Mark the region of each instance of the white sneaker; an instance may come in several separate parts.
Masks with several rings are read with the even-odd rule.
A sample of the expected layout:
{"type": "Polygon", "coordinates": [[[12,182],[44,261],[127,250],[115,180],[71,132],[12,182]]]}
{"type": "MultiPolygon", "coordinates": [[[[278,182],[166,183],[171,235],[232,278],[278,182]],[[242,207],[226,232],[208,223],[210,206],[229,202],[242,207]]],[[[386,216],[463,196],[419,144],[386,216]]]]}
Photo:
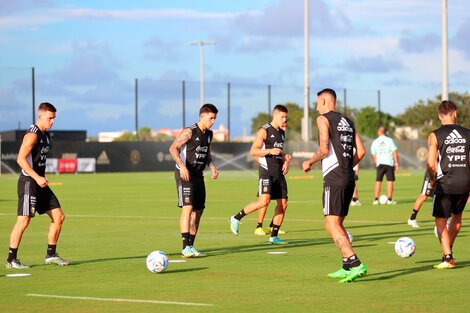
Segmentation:
{"type": "Polygon", "coordinates": [[[352,200],[350,205],[353,206],[361,206],[362,204],[359,200],[353,201],[355,200],[352,200]]]}
{"type": "Polygon", "coordinates": [[[372,204],[375,205],[379,205],[379,201],[378,200],[374,200],[372,204]]]}
{"type": "Polygon", "coordinates": [[[398,203],[394,200],[387,200],[387,203],[385,204],[390,205],[395,205],[398,203]]]}
{"type": "Polygon", "coordinates": [[[414,220],[408,219],[407,224],[414,228],[418,228],[420,227],[417,222],[418,221],[414,220]]]}

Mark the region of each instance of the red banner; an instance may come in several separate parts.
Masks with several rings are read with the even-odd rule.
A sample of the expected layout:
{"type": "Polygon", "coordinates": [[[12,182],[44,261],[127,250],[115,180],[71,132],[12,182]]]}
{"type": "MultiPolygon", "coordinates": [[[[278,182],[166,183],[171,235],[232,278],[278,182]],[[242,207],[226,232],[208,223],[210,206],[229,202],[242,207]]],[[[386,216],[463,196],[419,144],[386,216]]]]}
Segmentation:
{"type": "Polygon", "coordinates": [[[77,159],[69,159],[59,158],[58,161],[58,173],[75,173],[77,170],[77,159]]]}

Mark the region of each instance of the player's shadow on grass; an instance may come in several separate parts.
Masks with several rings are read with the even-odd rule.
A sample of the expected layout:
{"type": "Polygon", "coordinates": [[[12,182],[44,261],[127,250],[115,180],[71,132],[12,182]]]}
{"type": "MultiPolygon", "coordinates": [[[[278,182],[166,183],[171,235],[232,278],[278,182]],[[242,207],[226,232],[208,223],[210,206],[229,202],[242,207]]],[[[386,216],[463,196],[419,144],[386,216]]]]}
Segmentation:
{"type": "Polygon", "coordinates": [[[74,266],[86,264],[98,263],[107,262],[111,262],[123,260],[141,259],[145,259],[148,255],[144,255],[140,256],[131,256],[125,257],[107,258],[103,258],[86,260],[72,261],[71,262],[68,266],[74,266]]]}
{"type": "MultiPolygon", "coordinates": [[[[421,266],[407,269],[399,269],[385,272],[369,274],[362,279],[357,281],[358,282],[378,281],[385,280],[393,279],[397,277],[416,273],[426,271],[446,271],[442,270],[434,269],[432,265],[425,265],[421,266]]],[[[461,269],[470,266],[470,261],[465,261],[457,264],[455,269],[453,271],[461,269]]],[[[432,261],[425,261],[430,263],[432,261]]],[[[436,260],[433,261],[436,263],[436,260]]]]}

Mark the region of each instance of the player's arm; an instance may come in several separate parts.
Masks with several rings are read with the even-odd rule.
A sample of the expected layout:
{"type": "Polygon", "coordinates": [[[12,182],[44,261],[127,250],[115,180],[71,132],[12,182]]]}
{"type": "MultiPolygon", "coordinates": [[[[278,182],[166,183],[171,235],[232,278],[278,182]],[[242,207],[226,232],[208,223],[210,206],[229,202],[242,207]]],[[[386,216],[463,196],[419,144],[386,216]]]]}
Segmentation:
{"type": "Polygon", "coordinates": [[[180,170],[180,175],[181,179],[185,181],[189,181],[190,175],[185,163],[184,163],[179,154],[181,147],[182,147],[188,142],[191,137],[192,133],[190,129],[188,128],[184,128],[180,134],[175,140],[172,144],[169,149],[169,151],[172,157],[178,166],[180,170]]]}
{"type": "Polygon", "coordinates": [[[430,178],[430,185],[434,188],[435,184],[435,180],[437,175],[437,162],[438,148],[437,139],[434,133],[431,133],[428,137],[428,153],[427,168],[430,178]]]}
{"type": "Polygon", "coordinates": [[[268,155],[278,155],[282,154],[282,150],[278,148],[264,149],[262,149],[263,144],[265,141],[267,137],[267,132],[264,128],[260,128],[257,133],[254,141],[250,150],[250,155],[254,157],[260,157],[268,155]]]}
{"type": "Polygon", "coordinates": [[[319,147],[312,157],[310,159],[303,162],[302,165],[304,172],[308,172],[311,170],[311,166],[317,162],[328,156],[329,152],[329,132],[328,134],[329,127],[329,123],[327,118],[321,115],[317,117],[317,124],[319,131],[319,147]]]}
{"type": "Polygon", "coordinates": [[[219,175],[219,173],[215,164],[212,159],[211,153],[211,149],[209,146],[208,156],[208,160],[209,168],[211,169],[212,173],[212,179],[217,179],[219,175]]]}
{"type": "Polygon", "coordinates": [[[33,148],[37,141],[37,134],[33,133],[27,133],[24,137],[18,154],[17,161],[18,165],[23,169],[26,174],[33,178],[40,187],[44,187],[48,185],[48,180],[44,177],[40,176],[31,166],[27,159],[28,155],[30,155],[33,148]]]}
{"type": "MultiPolygon", "coordinates": [[[[354,154],[353,167],[355,167],[361,160],[365,155],[366,153],[366,151],[361,138],[359,134],[356,130],[355,135],[355,147],[356,153],[354,154]]],[[[359,168],[357,168],[356,176],[358,174],[359,168]]]]}
{"type": "Polygon", "coordinates": [[[398,170],[399,169],[399,165],[398,161],[399,163],[398,151],[396,148],[393,152],[394,164],[395,170],[398,170]]]}

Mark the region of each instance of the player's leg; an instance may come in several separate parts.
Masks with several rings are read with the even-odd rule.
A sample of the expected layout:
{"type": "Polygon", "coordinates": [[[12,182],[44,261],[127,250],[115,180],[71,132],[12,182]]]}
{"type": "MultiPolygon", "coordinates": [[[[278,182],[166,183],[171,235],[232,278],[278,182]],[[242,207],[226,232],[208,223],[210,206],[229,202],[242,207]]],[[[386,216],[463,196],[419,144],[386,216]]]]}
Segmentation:
{"type": "Polygon", "coordinates": [[[61,266],[65,266],[69,264],[69,261],[61,258],[57,253],[56,250],[58,239],[59,239],[65,217],[64,213],[60,207],[59,207],[46,212],[49,217],[50,217],[51,221],[49,228],[48,235],[48,246],[45,258],[45,264],[56,264],[61,266]]]}
{"type": "Polygon", "coordinates": [[[427,197],[426,195],[420,194],[417,198],[414,204],[412,212],[409,219],[408,220],[407,224],[415,228],[418,228],[419,226],[416,220],[417,215],[421,207],[425,201],[426,201],[427,197]]]}
{"type": "Polygon", "coordinates": [[[258,210],[257,226],[256,227],[254,234],[257,235],[266,235],[266,233],[264,229],[263,228],[263,224],[264,220],[267,210],[268,207],[263,207],[258,210]]]}
{"type": "Polygon", "coordinates": [[[280,239],[278,236],[280,228],[284,219],[288,201],[287,199],[277,199],[277,204],[274,217],[273,218],[273,224],[271,234],[269,241],[270,243],[275,244],[287,244],[287,241],[280,239]]]}
{"type": "Polygon", "coordinates": [[[435,221],[436,227],[438,234],[443,255],[442,262],[434,267],[438,269],[450,269],[455,267],[454,259],[452,253],[450,236],[449,231],[447,227],[447,220],[451,215],[451,211],[452,201],[451,196],[443,194],[435,195],[433,203],[433,216],[435,217],[435,221]]]}
{"type": "Polygon", "coordinates": [[[190,229],[191,215],[193,211],[193,206],[191,205],[183,205],[181,209],[180,220],[179,219],[180,226],[180,230],[182,238],[182,244],[183,248],[182,253],[181,253],[183,257],[190,257],[194,256],[190,248],[190,229]]]}
{"type": "Polygon", "coordinates": [[[379,165],[376,170],[376,180],[374,188],[374,198],[373,205],[378,205],[379,203],[378,199],[380,194],[382,181],[383,179],[384,174],[383,167],[382,165],[379,165]]]}
{"type": "Polygon", "coordinates": [[[452,214],[452,218],[448,228],[450,245],[452,251],[452,249],[453,245],[458,234],[461,228],[462,218],[462,212],[457,214],[452,214]]]}
{"type": "Polygon", "coordinates": [[[9,251],[6,263],[6,268],[15,268],[19,269],[28,268],[28,266],[24,265],[18,260],[17,255],[18,249],[23,235],[30,222],[31,218],[30,216],[18,216],[15,225],[14,225],[10,235],[10,242],[9,251]]]}
{"type": "Polygon", "coordinates": [[[394,167],[390,166],[387,166],[386,176],[387,180],[387,193],[388,199],[387,204],[390,205],[395,205],[396,203],[395,199],[394,201],[393,198],[394,185],[395,177],[395,171],[394,167]]]}

